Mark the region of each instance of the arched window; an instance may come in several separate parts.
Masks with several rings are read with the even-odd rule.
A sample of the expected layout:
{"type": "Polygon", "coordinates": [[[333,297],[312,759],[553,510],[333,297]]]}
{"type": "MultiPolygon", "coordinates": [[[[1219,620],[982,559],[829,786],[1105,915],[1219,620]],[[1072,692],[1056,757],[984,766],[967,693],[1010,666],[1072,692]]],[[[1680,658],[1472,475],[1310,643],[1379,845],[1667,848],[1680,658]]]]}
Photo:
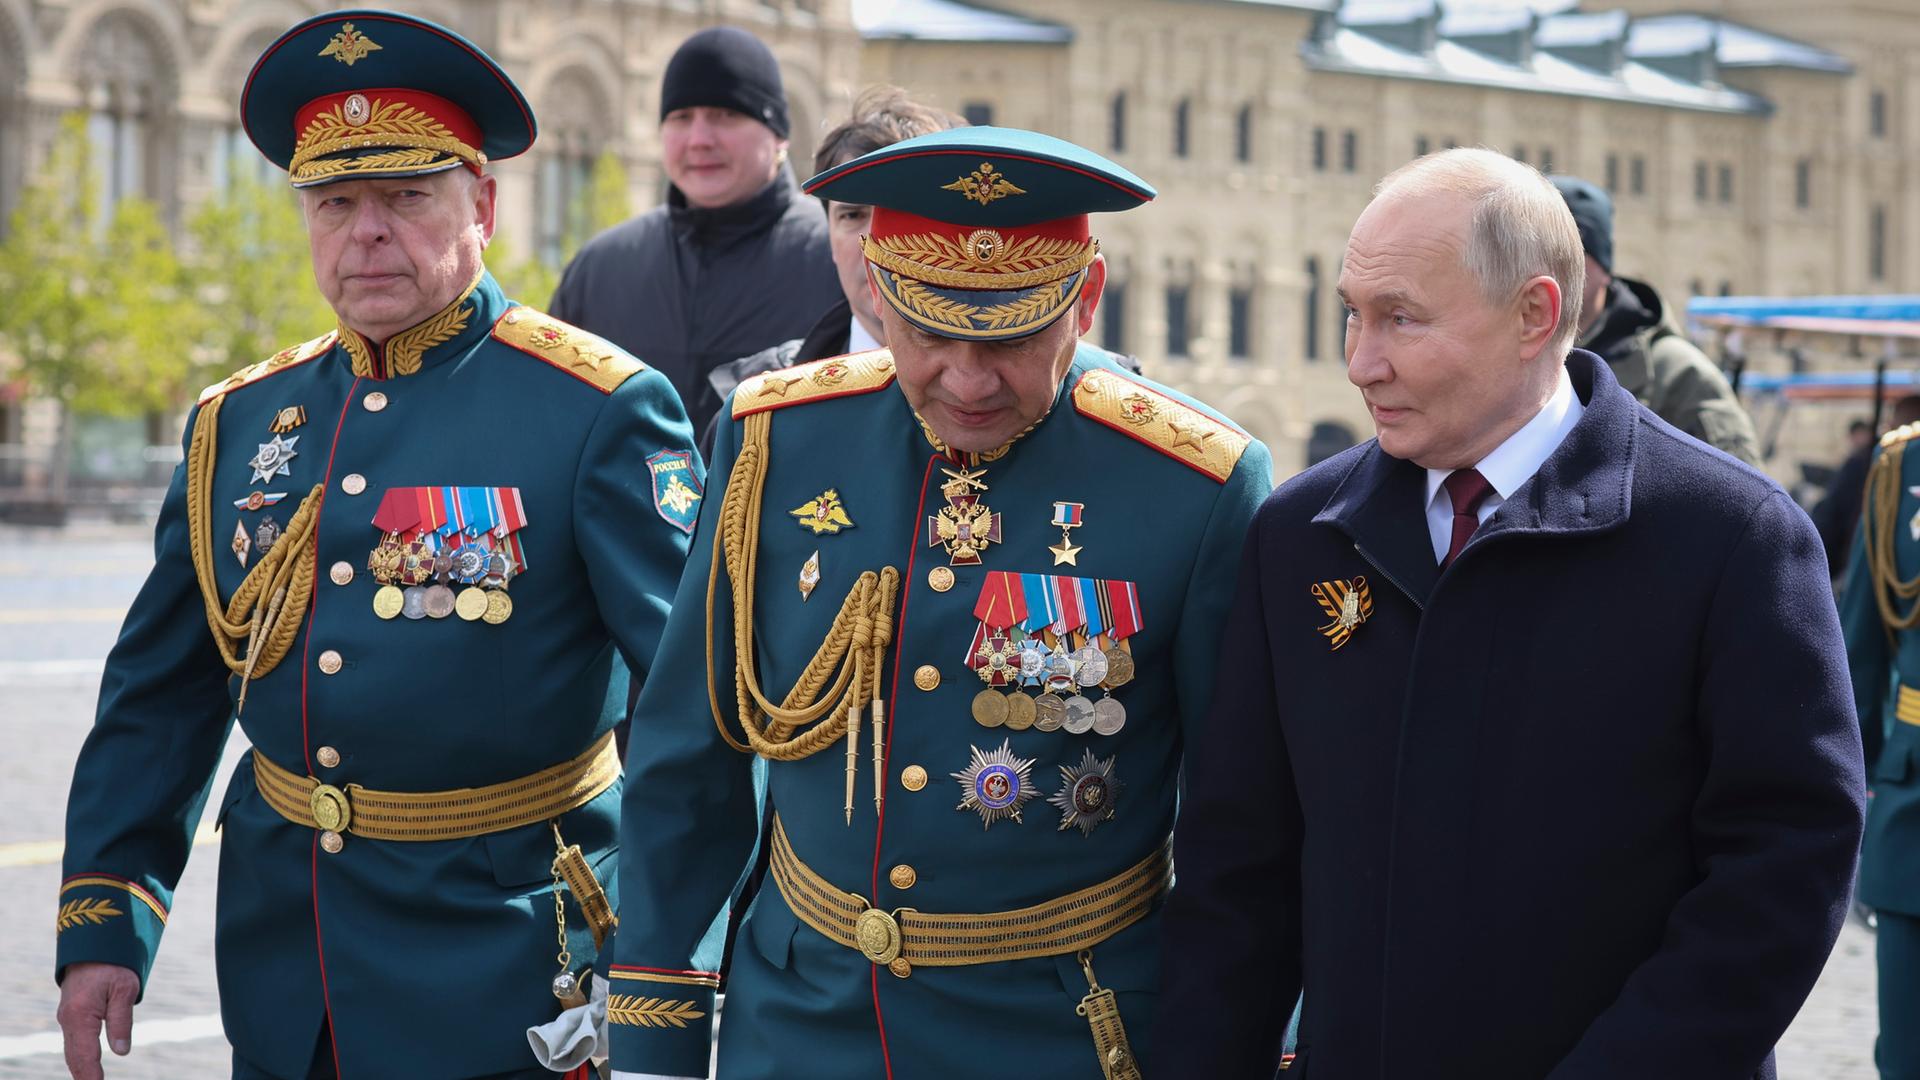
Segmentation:
{"type": "Polygon", "coordinates": [[[1127,115],[1127,93],[1122,90],[1115,93],[1110,103],[1110,118],[1109,141],[1110,149],[1117,153],[1126,151],[1127,115]]]}
{"type": "Polygon", "coordinates": [[[608,145],[609,110],[593,80],[577,69],[563,72],[550,83],[540,107],[541,125],[535,199],[535,241],[538,257],[549,266],[559,266],[585,239],[591,224],[591,197],[595,164],[608,145]]]}
{"type": "MultiPolygon", "coordinates": [[[[221,194],[227,194],[238,181],[246,180],[276,186],[285,185],[285,176],[257,150],[236,115],[220,128],[213,137],[208,170],[214,190],[221,194]]],[[[258,58],[280,35],[279,27],[265,27],[254,32],[228,55],[235,58],[258,58]]],[[[242,61],[228,66],[219,79],[221,100],[235,102],[240,100],[250,68],[242,61]]]]}
{"type": "Polygon", "coordinates": [[[1190,284],[1182,282],[1167,286],[1165,297],[1166,333],[1166,353],[1170,359],[1189,359],[1191,343],[1191,316],[1192,288],[1190,284]]]}
{"type": "Polygon", "coordinates": [[[1252,103],[1242,104],[1236,115],[1235,126],[1235,161],[1242,163],[1251,163],[1253,155],[1253,118],[1254,112],[1252,103]]]}
{"type": "Polygon", "coordinates": [[[88,117],[88,130],[94,163],[102,182],[103,213],[125,196],[151,194],[154,186],[155,137],[161,115],[172,103],[172,93],[161,58],[146,27],[131,15],[113,14],[104,18],[90,31],[79,78],[88,117]]]}
{"type": "Polygon", "coordinates": [[[1340,421],[1320,421],[1313,424],[1306,446],[1306,466],[1311,467],[1355,445],[1358,441],[1352,429],[1340,421]]]}
{"type": "Polygon", "coordinates": [[[1176,106],[1173,121],[1173,155],[1179,158],[1186,158],[1190,156],[1191,148],[1191,98],[1183,98],[1176,106]]]}
{"type": "Polygon", "coordinates": [[[1110,352],[1125,354],[1128,346],[1125,330],[1126,324],[1128,289],[1127,282],[1110,277],[1107,282],[1100,298],[1098,311],[1101,319],[1101,345],[1110,352]]]}
{"type": "Polygon", "coordinates": [[[1322,288],[1320,267],[1318,257],[1308,256],[1305,263],[1306,289],[1304,319],[1304,360],[1311,362],[1320,359],[1319,340],[1319,318],[1322,288]]]}
{"type": "Polygon", "coordinates": [[[1251,277],[1234,283],[1229,292],[1228,347],[1228,359],[1237,362],[1245,362],[1251,359],[1254,347],[1253,338],[1255,295],[1251,277]]]}

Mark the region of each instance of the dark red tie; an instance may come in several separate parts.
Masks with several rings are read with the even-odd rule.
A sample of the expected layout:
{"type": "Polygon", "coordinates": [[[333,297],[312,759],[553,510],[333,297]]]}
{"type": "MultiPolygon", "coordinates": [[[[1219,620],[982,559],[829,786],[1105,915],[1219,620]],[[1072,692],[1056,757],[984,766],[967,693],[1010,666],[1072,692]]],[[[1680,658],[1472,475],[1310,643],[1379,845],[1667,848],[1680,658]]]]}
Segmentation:
{"type": "Polygon", "coordinates": [[[1444,569],[1457,557],[1479,525],[1477,513],[1479,506],[1492,491],[1490,483],[1474,468],[1453,471],[1443,482],[1453,507],[1452,531],[1448,552],[1440,565],[1444,569]]]}

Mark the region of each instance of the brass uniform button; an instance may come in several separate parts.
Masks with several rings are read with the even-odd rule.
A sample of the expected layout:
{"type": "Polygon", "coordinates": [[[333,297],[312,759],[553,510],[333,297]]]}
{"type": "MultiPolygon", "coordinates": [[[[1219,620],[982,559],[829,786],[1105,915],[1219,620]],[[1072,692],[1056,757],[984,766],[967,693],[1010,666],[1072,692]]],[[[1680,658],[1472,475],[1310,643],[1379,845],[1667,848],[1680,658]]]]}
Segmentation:
{"type": "Polygon", "coordinates": [[[912,972],[912,965],[903,957],[897,957],[889,962],[888,969],[894,976],[904,979],[909,977],[912,972]]]}
{"type": "Polygon", "coordinates": [[[901,784],[909,791],[916,792],[921,790],[926,786],[928,779],[928,773],[924,768],[916,764],[905,767],[901,775],[901,784]]]}
{"type": "Polygon", "coordinates": [[[343,848],[344,844],[343,839],[339,833],[329,830],[325,830],[320,833],[320,847],[329,854],[338,854],[343,848]]]}
{"type": "Polygon", "coordinates": [[[331,746],[322,746],[316,752],[316,759],[321,766],[327,768],[333,768],[338,766],[341,760],[339,752],[331,746]]]}
{"type": "Polygon", "coordinates": [[[892,868],[889,874],[890,883],[896,888],[904,890],[913,887],[917,880],[917,874],[912,866],[905,864],[900,864],[892,868]]]}
{"type": "Polygon", "coordinates": [[[341,655],[338,651],[329,649],[320,654],[317,663],[319,669],[323,674],[332,675],[338,673],[344,664],[341,655]]]}
{"type": "Polygon", "coordinates": [[[955,575],[949,567],[943,566],[936,566],[928,574],[928,584],[934,591],[943,593],[950,590],[955,583],[955,575]]]}
{"type": "Polygon", "coordinates": [[[363,407],[369,412],[378,413],[388,406],[388,397],[384,392],[376,390],[365,395],[363,399],[363,407]]]}
{"type": "Polygon", "coordinates": [[[940,685],[941,677],[938,668],[932,665],[922,665],[914,672],[914,684],[923,691],[932,691],[940,685]]]}
{"type": "Polygon", "coordinates": [[[363,475],[356,473],[350,473],[341,479],[341,488],[344,493],[351,496],[360,494],[366,489],[367,481],[363,475]]]}
{"type": "Polygon", "coordinates": [[[343,560],[332,565],[329,573],[330,579],[335,585],[344,586],[353,581],[354,569],[351,563],[343,560]]]}

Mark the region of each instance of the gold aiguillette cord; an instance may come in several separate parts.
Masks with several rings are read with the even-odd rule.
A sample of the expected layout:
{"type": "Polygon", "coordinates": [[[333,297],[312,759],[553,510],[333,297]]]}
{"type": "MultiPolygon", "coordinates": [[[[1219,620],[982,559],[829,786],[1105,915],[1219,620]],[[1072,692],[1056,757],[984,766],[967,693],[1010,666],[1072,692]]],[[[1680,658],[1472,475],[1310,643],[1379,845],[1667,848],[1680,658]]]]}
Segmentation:
{"type": "Polygon", "coordinates": [[[211,488],[216,455],[218,418],[224,394],[209,400],[197,414],[187,456],[187,512],[190,553],[210,630],[225,665],[243,678],[235,713],[244,706],[246,687],[252,678],[268,675],[289,652],[313,594],[315,557],[313,535],[326,488],[316,484],[299,505],[282,534],[243,579],[224,606],[219,600],[213,563],[211,488]],[[236,650],[244,640],[244,655],[236,650]]]}
{"type": "Polygon", "coordinates": [[[781,704],[775,705],[765,695],[758,679],[752,619],[760,523],[769,450],[771,413],[761,411],[745,418],[742,448],[730,474],[715,530],[707,597],[707,668],[710,709],[717,729],[731,748],[777,761],[799,761],[847,737],[846,819],[851,823],[860,711],[871,702],[874,706],[876,810],[879,806],[884,742],[879,682],[885,650],[892,642],[900,572],[893,566],[862,573],[854,582],[822,642],[781,704]],[[736,737],[720,707],[712,632],[719,577],[724,566],[731,594],[735,701],[740,738],[736,737]]]}

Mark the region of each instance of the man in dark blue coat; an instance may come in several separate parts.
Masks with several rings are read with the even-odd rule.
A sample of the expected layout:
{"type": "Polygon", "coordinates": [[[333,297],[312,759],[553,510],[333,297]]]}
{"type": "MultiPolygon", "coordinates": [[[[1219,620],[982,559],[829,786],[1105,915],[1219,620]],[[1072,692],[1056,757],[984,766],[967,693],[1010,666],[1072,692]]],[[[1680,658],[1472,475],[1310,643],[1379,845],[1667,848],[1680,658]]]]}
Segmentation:
{"type": "Polygon", "coordinates": [[[1388,178],[1352,232],[1341,276],[1350,378],[1365,396],[1379,436],[1296,477],[1266,501],[1248,538],[1209,720],[1189,734],[1151,1077],[1273,1077],[1289,1010],[1305,988],[1294,1078],[1472,1077],[1478,1080],[1773,1077],[1771,1049],[1813,986],[1841,924],[1861,825],[1862,765],[1840,635],[1818,538],[1803,512],[1769,479],[1678,431],[1635,402],[1596,355],[1570,349],[1583,266],[1578,233],[1553,187],[1537,174],[1493,152],[1458,150],[1421,159],[1388,178]]]}

